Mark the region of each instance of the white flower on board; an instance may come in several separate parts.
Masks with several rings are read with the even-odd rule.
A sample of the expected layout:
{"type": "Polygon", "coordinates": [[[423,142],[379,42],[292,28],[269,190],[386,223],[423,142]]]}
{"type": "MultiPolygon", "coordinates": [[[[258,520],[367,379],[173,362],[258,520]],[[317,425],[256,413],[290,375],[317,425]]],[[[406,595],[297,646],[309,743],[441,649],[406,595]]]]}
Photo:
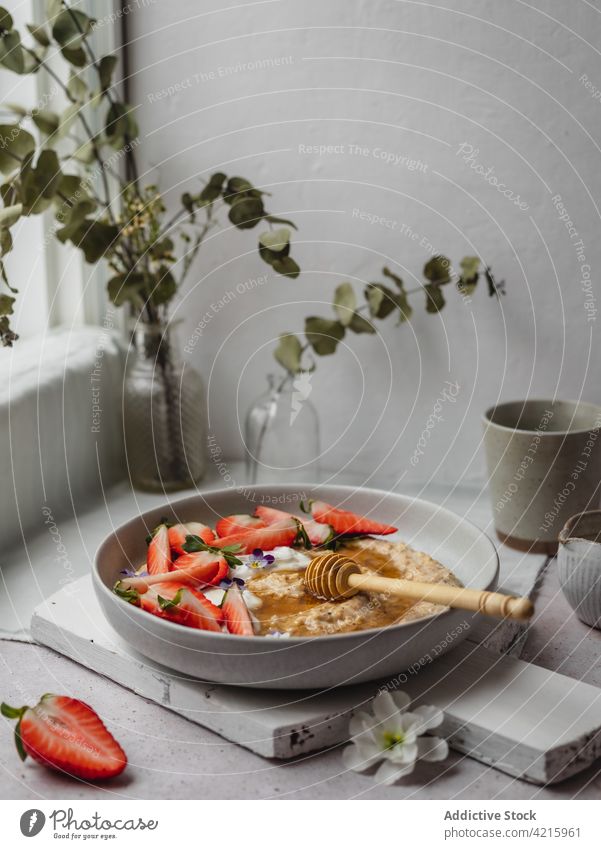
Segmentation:
{"type": "Polygon", "coordinates": [[[443,712],[436,707],[424,705],[409,711],[411,701],[408,695],[401,691],[385,692],[376,695],[371,705],[373,713],[359,711],[351,719],[349,727],[351,742],[343,751],[342,755],[345,766],[353,771],[362,772],[380,763],[374,777],[377,782],[391,785],[401,778],[413,772],[417,760],[442,761],[448,756],[449,749],[446,739],[422,734],[439,726],[443,720],[443,712]]]}

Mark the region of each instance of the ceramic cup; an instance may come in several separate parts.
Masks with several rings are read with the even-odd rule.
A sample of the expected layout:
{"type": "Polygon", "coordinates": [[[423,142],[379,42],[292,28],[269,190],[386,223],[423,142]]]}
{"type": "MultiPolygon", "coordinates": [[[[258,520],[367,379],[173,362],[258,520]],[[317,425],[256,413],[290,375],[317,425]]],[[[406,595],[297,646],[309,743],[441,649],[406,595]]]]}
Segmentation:
{"type": "Polygon", "coordinates": [[[567,600],[580,620],[588,625],[601,629],[601,510],[594,510],[572,516],[563,528],[559,536],[558,571],[561,588],[567,600]]]}
{"type": "Polygon", "coordinates": [[[557,551],[559,531],[570,516],[598,506],[601,476],[601,407],[586,402],[529,400],[501,403],[489,409],[484,416],[485,433],[484,440],[495,527],[501,541],[518,550],[553,554],[557,551]]]}

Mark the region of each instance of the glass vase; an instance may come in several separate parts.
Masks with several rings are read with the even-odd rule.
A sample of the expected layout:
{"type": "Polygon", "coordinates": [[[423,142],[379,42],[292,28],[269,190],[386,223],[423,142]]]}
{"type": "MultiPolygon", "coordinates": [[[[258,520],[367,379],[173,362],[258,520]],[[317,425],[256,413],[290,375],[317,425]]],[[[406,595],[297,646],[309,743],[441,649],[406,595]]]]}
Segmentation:
{"type": "Polygon", "coordinates": [[[251,484],[292,482],[309,483],[317,481],[319,477],[320,433],[317,411],[309,399],[311,388],[311,374],[305,373],[293,377],[289,376],[277,380],[269,376],[269,388],[252,405],[247,413],[245,425],[245,441],[248,479],[251,484]]]}
{"type": "Polygon", "coordinates": [[[206,405],[203,383],[198,372],[182,360],[172,329],[165,324],[152,324],[138,322],[132,332],[131,348],[125,375],[123,404],[126,457],[130,479],[136,488],[149,491],[173,491],[193,487],[202,477],[206,469],[205,448],[205,431],[206,405]]]}

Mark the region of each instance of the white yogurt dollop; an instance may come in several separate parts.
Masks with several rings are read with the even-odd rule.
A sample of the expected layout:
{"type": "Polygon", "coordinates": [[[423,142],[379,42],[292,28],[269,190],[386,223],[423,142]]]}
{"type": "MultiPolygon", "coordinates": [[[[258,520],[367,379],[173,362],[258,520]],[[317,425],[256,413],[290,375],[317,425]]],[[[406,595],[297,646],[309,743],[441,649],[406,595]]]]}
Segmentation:
{"type": "Polygon", "coordinates": [[[301,551],[284,546],[274,548],[272,551],[263,552],[265,556],[270,554],[274,557],[274,561],[272,565],[261,566],[252,566],[255,561],[252,555],[243,555],[238,558],[243,562],[233,567],[231,573],[235,577],[247,581],[265,571],[304,570],[310,561],[309,557],[301,551]]]}

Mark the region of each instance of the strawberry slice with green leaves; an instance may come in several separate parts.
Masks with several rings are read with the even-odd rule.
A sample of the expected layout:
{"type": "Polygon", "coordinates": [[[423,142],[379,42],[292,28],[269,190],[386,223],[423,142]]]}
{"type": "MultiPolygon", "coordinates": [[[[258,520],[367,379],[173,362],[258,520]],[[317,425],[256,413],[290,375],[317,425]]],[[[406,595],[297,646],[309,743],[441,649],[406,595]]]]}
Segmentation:
{"type": "Polygon", "coordinates": [[[234,582],[226,591],[221,607],[225,623],[229,633],[244,636],[254,636],[254,629],[250,615],[239,586],[234,582]]]}
{"type": "Polygon", "coordinates": [[[223,611],[200,592],[194,590],[186,585],[178,587],[175,593],[169,592],[168,596],[157,595],[157,601],[163,613],[169,618],[174,618],[181,624],[195,629],[221,632],[221,626],[224,616],[223,611]]]}
{"type": "MultiPolygon", "coordinates": [[[[311,546],[321,547],[326,545],[333,539],[334,535],[333,529],[330,525],[321,523],[309,518],[303,518],[293,515],[292,518],[299,522],[311,546]]],[[[255,512],[256,516],[263,520],[267,527],[285,519],[289,519],[292,514],[270,507],[261,505],[256,508],[255,512]]]]}
{"type": "Polygon", "coordinates": [[[217,523],[215,530],[218,537],[222,538],[237,533],[244,532],[249,529],[256,529],[264,527],[267,523],[258,517],[244,514],[236,514],[221,518],[217,523]]]}
{"type": "Polygon", "coordinates": [[[355,536],[370,535],[386,535],[397,532],[397,528],[387,525],[345,510],[340,509],[321,501],[312,501],[310,507],[312,516],[317,522],[331,525],[336,535],[351,535],[355,536]]]}
{"type": "Polygon", "coordinates": [[[139,593],[135,589],[121,590],[116,587],[115,592],[126,600],[155,616],[169,620],[185,626],[202,630],[221,631],[221,623],[223,619],[223,614],[220,608],[215,605],[199,591],[194,589],[187,584],[169,581],[150,585],[145,593],[139,593]]]}
{"type": "Polygon", "coordinates": [[[187,536],[194,535],[198,536],[206,543],[212,543],[215,537],[213,530],[207,526],[197,522],[190,522],[186,523],[182,523],[171,526],[168,531],[169,544],[173,554],[177,556],[185,554],[183,547],[187,536]]]}
{"type": "Polygon", "coordinates": [[[149,574],[158,574],[166,572],[170,570],[172,564],[171,553],[169,542],[168,529],[166,524],[160,524],[153,532],[149,541],[147,556],[147,570],[149,574]]]}
{"type": "Polygon", "coordinates": [[[215,541],[215,547],[223,551],[230,549],[234,546],[240,546],[237,553],[244,554],[251,554],[257,547],[265,551],[269,551],[278,546],[292,546],[301,532],[299,523],[291,516],[286,519],[281,520],[268,527],[252,529],[235,533],[215,541]]]}
{"type": "Polygon", "coordinates": [[[122,773],[128,763],[125,753],[94,710],[82,701],[65,696],[45,694],[35,707],[24,706],[20,708],[14,708],[4,703],[0,706],[1,714],[10,719],[17,719],[15,742],[20,758],[24,761],[28,755],[44,766],[78,778],[90,781],[109,779],[122,773]]]}

